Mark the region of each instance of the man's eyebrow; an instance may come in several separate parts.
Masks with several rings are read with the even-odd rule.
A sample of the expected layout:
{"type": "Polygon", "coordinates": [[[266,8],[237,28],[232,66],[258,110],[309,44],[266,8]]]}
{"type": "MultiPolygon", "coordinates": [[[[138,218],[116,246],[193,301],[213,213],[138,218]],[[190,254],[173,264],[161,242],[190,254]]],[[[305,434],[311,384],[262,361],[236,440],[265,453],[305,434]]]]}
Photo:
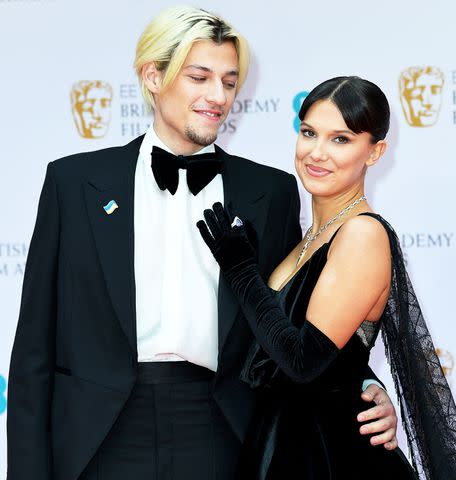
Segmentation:
{"type": "MultiPolygon", "coordinates": [[[[354,135],[356,135],[357,134],[350,130],[334,130],[333,133],[344,133],[354,135]]],[[[306,126],[312,129],[314,129],[315,128],[311,125],[303,121],[301,122],[301,126],[306,126]]]]}
{"type": "MultiPolygon", "coordinates": [[[[213,70],[207,67],[197,64],[192,64],[185,67],[185,70],[193,68],[207,73],[213,73],[213,70]]],[[[239,74],[238,70],[231,70],[227,72],[226,71],[225,75],[234,76],[239,76],[239,74]]]]}
{"type": "Polygon", "coordinates": [[[192,68],[200,70],[208,73],[212,73],[212,71],[210,68],[202,66],[203,65],[193,64],[192,64],[187,66],[186,65],[185,69],[189,69],[192,68]]]}

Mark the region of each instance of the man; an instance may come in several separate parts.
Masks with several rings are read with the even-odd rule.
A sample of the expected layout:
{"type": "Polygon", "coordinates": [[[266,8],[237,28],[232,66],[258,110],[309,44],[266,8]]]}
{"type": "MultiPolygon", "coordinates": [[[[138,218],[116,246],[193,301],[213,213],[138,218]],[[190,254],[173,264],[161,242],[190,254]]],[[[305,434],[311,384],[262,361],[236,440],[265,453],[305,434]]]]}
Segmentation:
{"type": "MultiPolygon", "coordinates": [[[[64,480],[121,479],[150,480],[233,479],[240,448],[255,403],[251,388],[241,383],[238,376],[252,338],[239,306],[194,226],[204,209],[221,199],[250,224],[257,241],[260,267],[265,277],[301,238],[298,195],[294,176],[229,155],[213,144],[247,72],[248,56],[246,41],[222,19],[199,9],[180,7],[163,11],[146,29],[138,43],[135,64],[146,100],[154,108],[154,124],[146,134],[128,145],[64,158],[49,165],[40,201],[38,216],[29,254],[19,322],[13,350],[10,373],[8,430],[9,442],[8,479],[64,480]]],[[[368,395],[382,404],[365,415],[380,419],[371,426],[372,431],[384,431],[379,441],[395,443],[395,414],[385,393],[373,384],[368,395]]]]}

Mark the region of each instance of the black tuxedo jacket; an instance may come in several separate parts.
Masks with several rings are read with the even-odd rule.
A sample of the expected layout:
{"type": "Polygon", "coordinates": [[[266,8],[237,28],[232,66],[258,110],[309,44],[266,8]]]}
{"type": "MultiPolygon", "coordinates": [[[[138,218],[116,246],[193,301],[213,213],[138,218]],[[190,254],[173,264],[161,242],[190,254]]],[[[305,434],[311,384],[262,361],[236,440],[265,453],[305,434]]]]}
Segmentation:
{"type": "MultiPolygon", "coordinates": [[[[76,480],[105,437],[128,398],[136,379],[137,364],[134,259],[134,174],[142,136],[125,146],[70,156],[49,164],[39,204],[37,219],[28,257],[19,320],[12,355],[9,380],[8,441],[8,480],[76,480]],[[118,208],[111,216],[102,209],[111,199],[116,201],[118,208]]],[[[224,158],[223,172],[224,202],[238,216],[250,222],[257,239],[260,268],[265,278],[301,238],[299,222],[299,198],[295,178],[287,173],[227,154],[219,149],[224,158]]],[[[254,399],[249,387],[240,382],[239,373],[252,337],[237,301],[221,275],[219,283],[219,357],[213,392],[214,398],[241,442],[253,410],[254,399]]]]}

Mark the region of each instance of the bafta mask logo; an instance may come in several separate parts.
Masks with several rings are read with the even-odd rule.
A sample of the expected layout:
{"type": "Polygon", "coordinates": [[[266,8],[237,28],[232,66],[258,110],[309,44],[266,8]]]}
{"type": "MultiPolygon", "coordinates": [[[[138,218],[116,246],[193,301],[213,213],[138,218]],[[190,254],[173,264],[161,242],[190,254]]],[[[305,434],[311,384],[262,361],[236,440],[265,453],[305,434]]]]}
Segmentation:
{"type": "Polygon", "coordinates": [[[108,131],[111,115],[111,105],[113,94],[112,87],[106,82],[97,80],[93,81],[82,80],[74,84],[71,90],[71,103],[73,118],[79,134],[84,138],[92,139],[104,137],[108,131]]]}
{"type": "Polygon", "coordinates": [[[448,351],[440,348],[436,348],[436,353],[439,358],[442,368],[443,371],[448,380],[451,375],[454,367],[454,360],[452,354],[448,351]]]}
{"type": "Polygon", "coordinates": [[[444,81],[444,74],[439,68],[427,66],[429,67],[411,67],[401,72],[399,80],[399,87],[401,104],[406,119],[409,125],[417,127],[424,127],[434,125],[438,119],[441,104],[444,81]]]}

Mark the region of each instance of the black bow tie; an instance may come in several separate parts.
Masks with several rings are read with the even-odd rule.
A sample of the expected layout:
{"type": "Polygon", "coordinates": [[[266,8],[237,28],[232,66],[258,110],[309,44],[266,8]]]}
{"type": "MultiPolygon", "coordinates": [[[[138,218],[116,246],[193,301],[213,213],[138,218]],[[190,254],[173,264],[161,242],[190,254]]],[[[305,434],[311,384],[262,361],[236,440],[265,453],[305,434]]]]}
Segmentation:
{"type": "Polygon", "coordinates": [[[181,155],[177,156],[158,147],[154,146],[152,152],[152,161],[151,166],[156,182],[161,190],[168,189],[173,196],[177,190],[179,179],[178,169],[187,169],[187,182],[189,189],[193,195],[197,195],[217,174],[221,172],[222,163],[222,159],[218,156],[217,152],[200,154],[185,156],[181,155]]]}

